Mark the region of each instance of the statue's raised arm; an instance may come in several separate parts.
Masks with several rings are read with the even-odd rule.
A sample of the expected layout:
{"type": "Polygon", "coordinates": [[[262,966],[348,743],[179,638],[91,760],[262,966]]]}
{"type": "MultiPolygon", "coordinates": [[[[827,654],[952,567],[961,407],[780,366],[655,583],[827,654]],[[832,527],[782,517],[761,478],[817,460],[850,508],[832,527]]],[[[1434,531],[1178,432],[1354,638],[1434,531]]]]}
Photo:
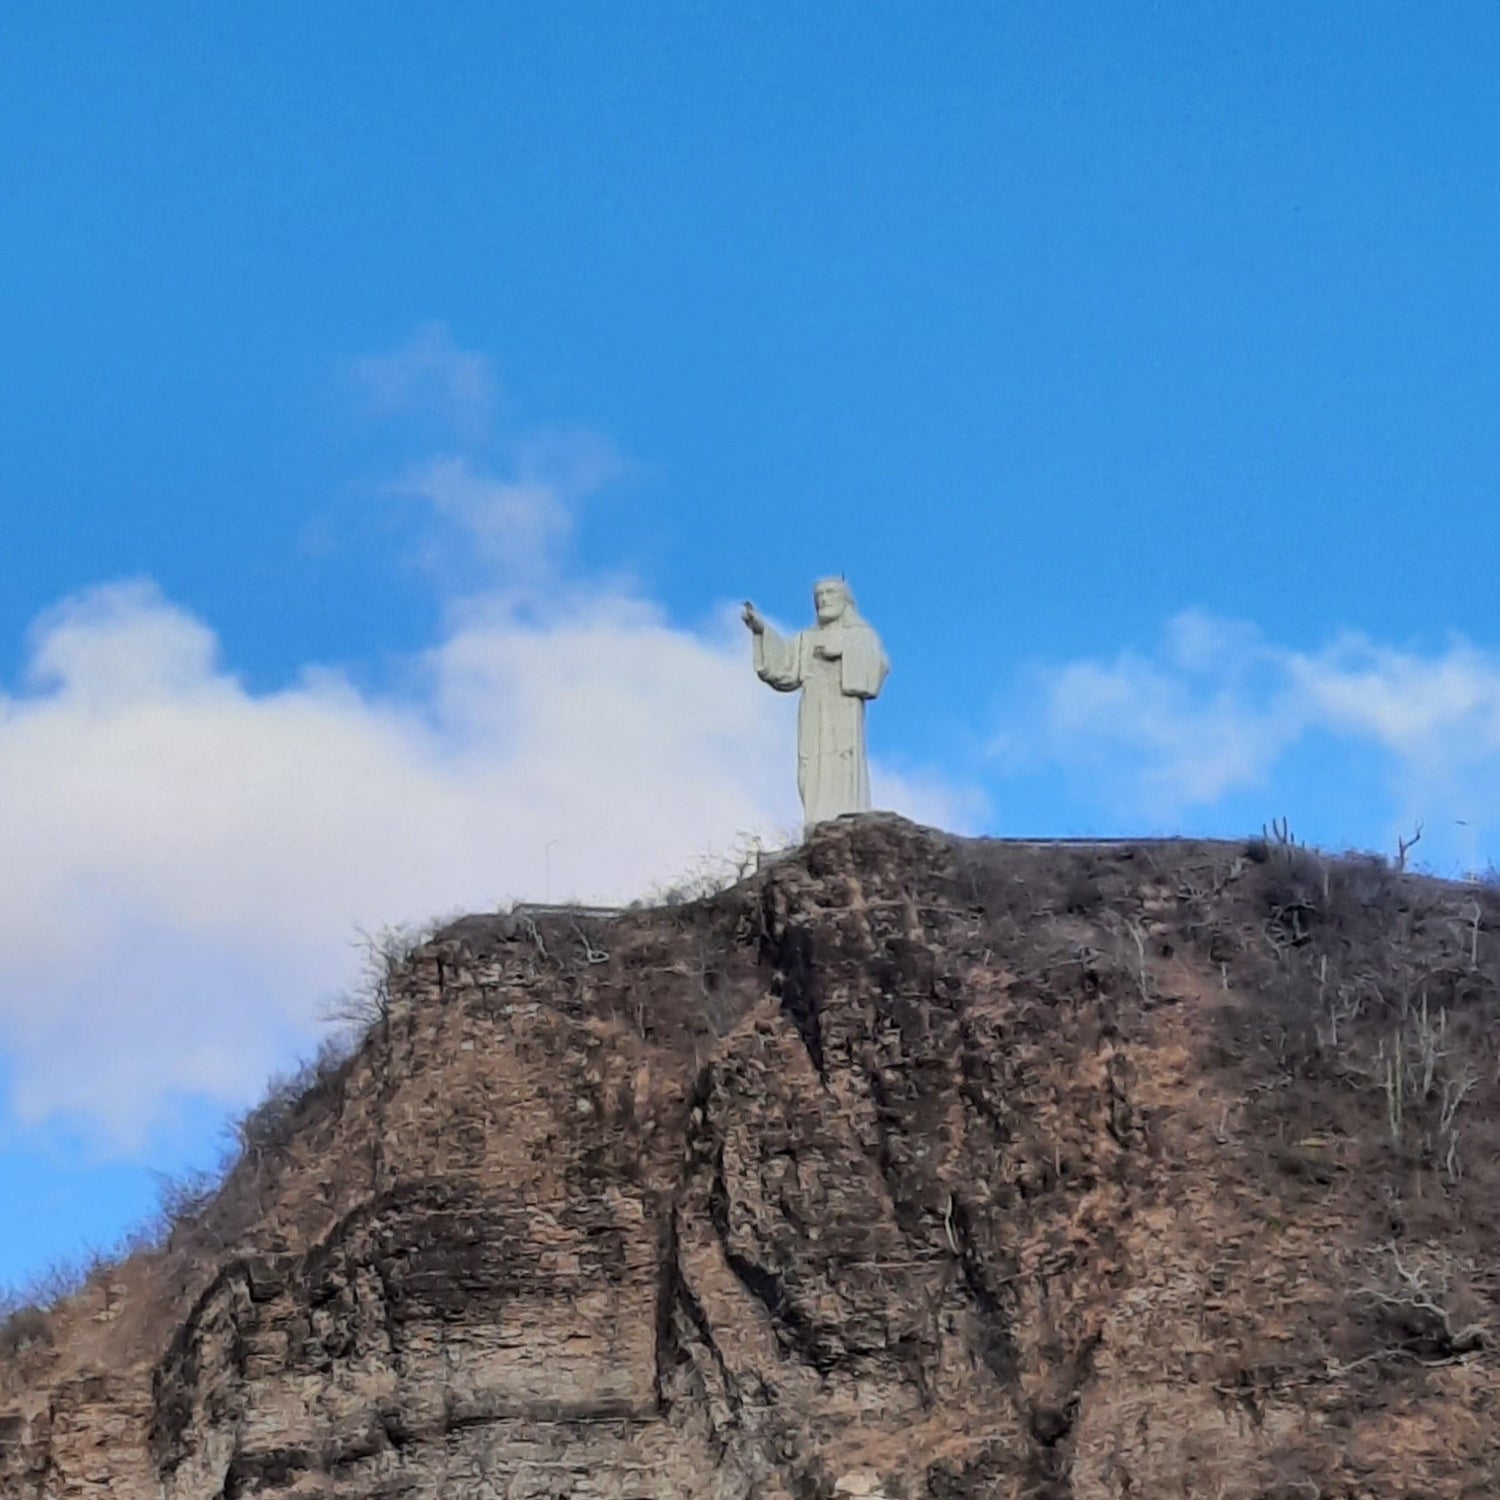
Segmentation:
{"type": "Polygon", "coordinates": [[[798,721],[798,783],[806,829],[840,815],[870,810],[870,797],[865,725],[865,702],[879,695],[890,665],[875,630],[858,615],[848,584],[842,579],[821,579],[813,590],[817,624],[789,638],[772,629],[748,600],[741,616],[754,637],[754,668],[763,681],[779,691],[801,690],[798,721]]]}

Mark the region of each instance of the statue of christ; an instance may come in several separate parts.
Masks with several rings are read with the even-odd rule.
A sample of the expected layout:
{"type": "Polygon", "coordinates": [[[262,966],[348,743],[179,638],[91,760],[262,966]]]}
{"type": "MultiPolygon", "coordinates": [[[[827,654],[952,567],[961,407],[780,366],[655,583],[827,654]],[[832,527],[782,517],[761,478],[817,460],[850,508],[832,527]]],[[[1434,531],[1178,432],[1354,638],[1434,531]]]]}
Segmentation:
{"type": "Polygon", "coordinates": [[[871,805],[866,745],[865,704],[879,693],[890,667],[875,630],[858,615],[850,589],[842,579],[823,579],[813,588],[817,625],[786,639],[773,630],[748,600],[741,616],[754,637],[754,667],[761,680],[780,692],[802,690],[798,719],[798,781],[806,830],[842,814],[869,810],[871,805]]]}

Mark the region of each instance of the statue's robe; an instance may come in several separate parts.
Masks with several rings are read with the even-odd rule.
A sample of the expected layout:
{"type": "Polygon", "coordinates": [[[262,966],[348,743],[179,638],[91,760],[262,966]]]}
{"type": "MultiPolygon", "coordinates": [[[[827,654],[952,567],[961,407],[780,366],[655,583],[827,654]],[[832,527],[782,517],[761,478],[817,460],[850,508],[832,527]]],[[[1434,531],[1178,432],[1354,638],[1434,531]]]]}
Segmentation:
{"type": "Polygon", "coordinates": [[[798,782],[806,829],[843,814],[870,810],[871,803],[866,745],[865,704],[879,693],[890,667],[875,630],[858,617],[819,625],[786,639],[768,627],[754,636],[754,665],[759,678],[778,691],[801,691],[798,721],[798,782]],[[814,654],[821,645],[829,657],[814,654]]]}

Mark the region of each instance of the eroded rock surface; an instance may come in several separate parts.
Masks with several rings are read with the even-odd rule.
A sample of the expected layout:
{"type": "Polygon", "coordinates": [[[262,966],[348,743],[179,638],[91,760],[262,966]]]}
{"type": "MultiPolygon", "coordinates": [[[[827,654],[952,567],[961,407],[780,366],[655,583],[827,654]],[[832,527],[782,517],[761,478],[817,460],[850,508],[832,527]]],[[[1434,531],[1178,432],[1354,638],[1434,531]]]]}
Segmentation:
{"type": "Polygon", "coordinates": [[[1078,850],[963,842],[878,816],[828,825],[797,855],[705,903],[591,920],[468,917],[423,946],[393,978],[387,1013],[353,1059],[304,1098],[168,1246],[103,1273],[10,1358],[0,1390],[0,1497],[487,1497],[515,1499],[1114,1497],[1483,1496],[1500,1486],[1500,1395],[1491,1337],[1499,1180],[1494,1029],[1500,912],[1492,895],[1278,846],[1181,843],[1078,850]]]}

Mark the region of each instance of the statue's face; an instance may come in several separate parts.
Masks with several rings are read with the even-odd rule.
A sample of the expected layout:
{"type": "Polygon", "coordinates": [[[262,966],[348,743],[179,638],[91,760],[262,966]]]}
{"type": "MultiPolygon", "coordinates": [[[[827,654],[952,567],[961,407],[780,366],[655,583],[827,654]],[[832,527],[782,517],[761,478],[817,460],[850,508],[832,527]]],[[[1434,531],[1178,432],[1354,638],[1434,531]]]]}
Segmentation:
{"type": "Polygon", "coordinates": [[[835,584],[822,584],[815,587],[814,600],[817,618],[820,624],[829,624],[838,620],[844,614],[845,602],[842,591],[835,584]]]}

